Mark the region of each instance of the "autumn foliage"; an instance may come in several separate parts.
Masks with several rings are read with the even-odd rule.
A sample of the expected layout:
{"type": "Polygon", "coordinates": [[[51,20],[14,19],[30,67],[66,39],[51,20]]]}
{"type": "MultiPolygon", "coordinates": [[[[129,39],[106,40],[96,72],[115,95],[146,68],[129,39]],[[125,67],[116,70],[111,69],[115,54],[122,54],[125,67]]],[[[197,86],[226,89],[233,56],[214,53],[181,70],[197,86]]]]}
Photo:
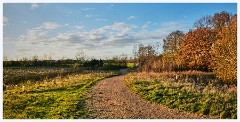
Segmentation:
{"type": "Polygon", "coordinates": [[[212,46],[216,39],[215,36],[216,35],[214,31],[207,27],[208,28],[198,28],[194,30],[189,31],[188,33],[184,35],[179,44],[178,55],[179,63],[187,69],[196,70],[208,71],[208,67],[210,64],[211,57],[210,54],[210,50],[212,46]]]}
{"type": "Polygon", "coordinates": [[[149,46],[140,45],[136,54],[138,59],[139,69],[142,71],[153,71],[158,72],[165,71],[188,70],[210,71],[216,74],[217,77],[228,83],[236,83],[237,77],[237,15],[232,15],[227,12],[223,11],[219,13],[216,13],[212,16],[205,16],[196,21],[194,24],[195,29],[191,30],[184,34],[184,33],[178,30],[171,33],[163,39],[164,44],[162,53],[156,53],[159,45],[153,46],[149,46]]]}
{"type": "Polygon", "coordinates": [[[214,44],[213,48],[211,51],[212,57],[211,64],[213,71],[217,76],[225,81],[230,82],[236,82],[237,78],[237,16],[233,16],[229,25],[222,28],[220,32],[218,32],[218,39],[214,44]]]}

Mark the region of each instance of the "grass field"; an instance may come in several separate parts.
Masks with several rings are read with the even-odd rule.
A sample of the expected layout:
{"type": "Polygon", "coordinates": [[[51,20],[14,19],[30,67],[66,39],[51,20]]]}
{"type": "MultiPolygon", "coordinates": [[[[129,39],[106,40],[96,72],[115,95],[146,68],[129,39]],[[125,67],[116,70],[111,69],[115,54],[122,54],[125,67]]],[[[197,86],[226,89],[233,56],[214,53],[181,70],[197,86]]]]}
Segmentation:
{"type": "Polygon", "coordinates": [[[104,71],[94,71],[90,72],[83,72],[80,74],[74,74],[63,77],[57,77],[49,79],[40,80],[35,83],[28,84],[27,82],[20,85],[22,87],[18,86],[3,92],[3,119],[27,119],[29,118],[34,119],[38,118],[45,119],[59,119],[88,118],[89,114],[84,108],[84,100],[87,96],[85,94],[88,89],[99,80],[116,75],[118,75],[118,72],[104,71]]]}
{"type": "Polygon", "coordinates": [[[7,88],[11,88],[16,85],[21,85],[21,83],[25,84],[26,82],[29,83],[33,83],[44,80],[45,79],[53,78],[59,76],[64,76],[77,73],[80,73],[84,70],[79,69],[67,68],[36,68],[32,67],[34,68],[4,68],[3,71],[3,79],[4,89],[7,88]]]}
{"type": "Polygon", "coordinates": [[[130,89],[137,94],[142,97],[142,98],[155,103],[164,105],[170,108],[174,108],[183,111],[187,111],[200,114],[207,115],[219,118],[226,118],[237,119],[237,87],[233,85],[229,86],[222,83],[217,79],[212,75],[214,74],[195,71],[190,72],[174,72],[152,73],[131,73],[124,77],[125,82],[130,89]]]}

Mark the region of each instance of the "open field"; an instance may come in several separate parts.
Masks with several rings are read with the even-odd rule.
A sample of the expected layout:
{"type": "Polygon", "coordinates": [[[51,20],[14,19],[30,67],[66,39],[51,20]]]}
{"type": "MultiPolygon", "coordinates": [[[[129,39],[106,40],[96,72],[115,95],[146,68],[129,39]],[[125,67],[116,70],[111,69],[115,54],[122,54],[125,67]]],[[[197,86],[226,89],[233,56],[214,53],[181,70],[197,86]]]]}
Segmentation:
{"type": "Polygon", "coordinates": [[[55,77],[60,76],[65,76],[70,74],[79,73],[83,71],[79,69],[67,68],[44,68],[34,67],[30,67],[28,68],[4,68],[3,71],[3,80],[4,88],[8,87],[9,88],[13,87],[14,85],[18,85],[22,83],[24,84],[27,83],[29,84],[46,79],[55,77]]]}
{"type": "Polygon", "coordinates": [[[29,118],[33,119],[40,118],[45,119],[49,119],[80,118],[88,118],[88,113],[84,109],[83,104],[86,97],[85,92],[93,85],[98,81],[105,78],[113,76],[118,74],[117,72],[103,71],[94,71],[90,72],[84,72],[80,74],[75,74],[64,77],[57,77],[50,79],[44,79],[32,84],[22,83],[21,87],[16,87],[10,90],[5,90],[3,93],[3,119],[10,119],[22,118],[26,119],[29,118]]]}
{"type": "Polygon", "coordinates": [[[147,100],[155,103],[164,105],[170,108],[175,108],[181,111],[185,111],[192,112],[205,115],[214,116],[218,118],[228,118],[237,119],[237,87],[234,85],[229,86],[225,85],[215,78],[213,74],[209,73],[202,72],[196,71],[189,71],[187,72],[174,72],[152,73],[131,73],[124,77],[125,82],[128,87],[135,93],[147,100]]]}

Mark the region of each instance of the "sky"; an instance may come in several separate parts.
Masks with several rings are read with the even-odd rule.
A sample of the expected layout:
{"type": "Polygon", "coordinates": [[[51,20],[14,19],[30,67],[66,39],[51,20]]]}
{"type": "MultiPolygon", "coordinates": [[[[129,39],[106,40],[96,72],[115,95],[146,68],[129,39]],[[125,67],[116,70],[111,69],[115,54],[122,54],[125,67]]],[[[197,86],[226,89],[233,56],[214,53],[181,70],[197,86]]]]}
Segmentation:
{"type": "Polygon", "coordinates": [[[40,59],[46,56],[50,56],[54,59],[58,59],[67,58],[74,59],[77,52],[82,51],[86,54],[88,58],[106,59],[118,55],[125,54],[131,57],[134,45],[141,43],[144,44],[156,44],[157,42],[163,45],[163,40],[167,35],[176,30],[182,31],[185,33],[192,29],[195,21],[206,15],[213,15],[218,12],[225,11],[235,14],[237,13],[237,3],[153,3],[40,3],[3,3],[3,55],[9,59],[16,60],[25,57],[30,58],[36,54],[40,59]]]}

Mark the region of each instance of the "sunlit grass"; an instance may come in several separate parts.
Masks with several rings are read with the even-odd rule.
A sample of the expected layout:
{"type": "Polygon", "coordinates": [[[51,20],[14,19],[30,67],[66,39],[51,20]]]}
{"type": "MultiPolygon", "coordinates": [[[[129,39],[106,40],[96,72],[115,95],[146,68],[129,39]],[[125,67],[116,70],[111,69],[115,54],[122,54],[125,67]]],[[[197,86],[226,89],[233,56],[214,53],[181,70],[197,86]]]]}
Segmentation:
{"type": "Polygon", "coordinates": [[[15,119],[17,118],[26,119],[30,118],[33,119],[39,118],[44,119],[61,119],[68,118],[66,119],[81,118],[87,118],[90,116],[84,107],[84,100],[87,96],[85,94],[88,89],[98,81],[105,78],[113,76],[119,74],[116,72],[112,72],[94,71],[96,72],[91,72],[83,74],[70,75],[64,78],[58,77],[51,79],[46,79],[42,81],[38,82],[34,84],[26,84],[19,87],[14,88],[16,89],[7,90],[3,92],[3,119],[15,119]]]}
{"type": "Polygon", "coordinates": [[[194,71],[192,72],[175,72],[153,73],[131,73],[125,76],[125,82],[132,91],[139,95],[143,98],[149,101],[167,106],[170,108],[175,108],[181,111],[187,111],[205,115],[207,115],[219,118],[228,118],[237,119],[237,86],[228,86],[215,78],[213,74],[201,72],[194,71]]]}

